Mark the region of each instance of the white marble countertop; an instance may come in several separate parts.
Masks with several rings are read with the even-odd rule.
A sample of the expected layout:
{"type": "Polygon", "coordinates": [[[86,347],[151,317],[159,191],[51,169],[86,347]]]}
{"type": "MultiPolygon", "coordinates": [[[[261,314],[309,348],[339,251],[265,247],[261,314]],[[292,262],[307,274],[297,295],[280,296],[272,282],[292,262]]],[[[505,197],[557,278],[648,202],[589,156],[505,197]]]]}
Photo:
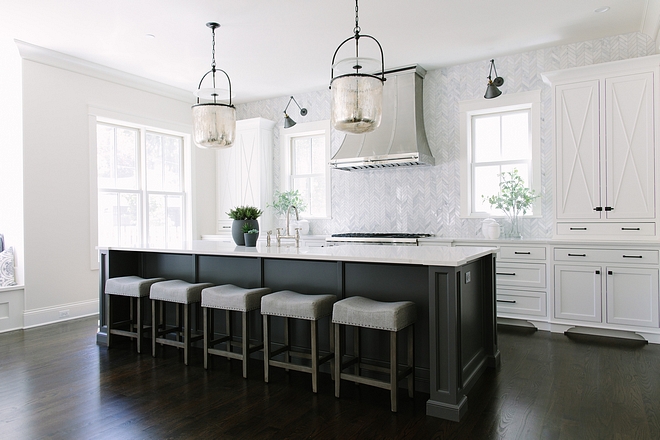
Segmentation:
{"type": "Polygon", "coordinates": [[[349,245],[330,247],[303,247],[297,248],[291,245],[278,247],[274,245],[270,247],[260,244],[254,247],[237,246],[222,242],[206,240],[198,240],[181,248],[140,248],[118,247],[99,247],[100,250],[120,250],[165,253],[181,253],[188,254],[257,257],[264,257],[311,260],[410,264],[430,266],[445,266],[456,267],[490,254],[500,252],[497,247],[483,247],[463,246],[459,247],[439,246],[393,246],[371,245],[349,245]]]}

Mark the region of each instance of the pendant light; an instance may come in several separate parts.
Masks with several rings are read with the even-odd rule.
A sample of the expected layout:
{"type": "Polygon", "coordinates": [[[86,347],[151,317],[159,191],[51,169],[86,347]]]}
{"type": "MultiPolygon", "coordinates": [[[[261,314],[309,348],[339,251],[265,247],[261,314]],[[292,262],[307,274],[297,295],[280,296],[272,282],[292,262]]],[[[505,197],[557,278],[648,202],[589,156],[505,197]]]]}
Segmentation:
{"type": "Polygon", "coordinates": [[[332,60],[330,89],[332,90],[331,103],[331,119],[333,127],[338,130],[349,133],[357,134],[370,132],[374,130],[380,125],[382,114],[382,101],[384,77],[384,60],[382,46],[373,36],[360,34],[361,29],[359,25],[358,8],[358,0],[355,1],[355,20],[354,35],[343,41],[335,51],[332,60]],[[378,76],[361,72],[368,59],[359,57],[359,46],[360,38],[367,38],[373,40],[378,46],[380,53],[380,72],[378,76]],[[350,40],[355,40],[355,57],[335,63],[336,56],[341,47],[350,40]],[[346,62],[350,61],[353,72],[334,77],[335,67],[346,62]]]}
{"type": "Polygon", "coordinates": [[[490,62],[490,69],[488,77],[488,83],[484,98],[489,99],[495,98],[501,95],[503,93],[497,88],[503,85],[504,79],[498,76],[494,63],[494,58],[490,62]],[[495,72],[495,78],[491,80],[493,69],[495,72]]]}
{"type": "Polygon", "coordinates": [[[216,68],[215,55],[215,31],[220,25],[214,22],[210,22],[205,25],[212,30],[212,57],[211,70],[204,74],[195,93],[198,102],[192,106],[193,126],[193,140],[199,147],[217,149],[231,147],[235,139],[236,123],[236,113],[235,108],[232,104],[231,82],[227,73],[223,70],[216,68]],[[229,89],[229,104],[218,103],[218,98],[223,89],[216,88],[216,75],[218,71],[223,73],[227,78],[229,89]],[[201,88],[203,81],[210,72],[212,76],[212,88],[205,89],[201,88]],[[202,97],[213,101],[200,103],[202,97]]]}

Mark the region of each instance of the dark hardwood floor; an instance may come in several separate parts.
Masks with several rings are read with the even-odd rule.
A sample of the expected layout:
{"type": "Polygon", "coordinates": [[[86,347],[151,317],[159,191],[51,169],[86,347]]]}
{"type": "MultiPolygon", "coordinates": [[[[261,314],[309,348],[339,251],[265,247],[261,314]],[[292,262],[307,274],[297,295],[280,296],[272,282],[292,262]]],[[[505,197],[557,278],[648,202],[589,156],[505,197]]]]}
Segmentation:
{"type": "Polygon", "coordinates": [[[426,395],[418,394],[413,402],[402,391],[397,415],[389,411],[389,392],[365,386],[343,385],[341,399],[335,399],[329,374],[322,374],[318,395],[312,394],[309,375],[273,369],[271,383],[264,385],[261,362],[252,362],[249,380],[242,379],[239,361],[215,360],[212,371],[203,370],[201,350],[194,350],[190,366],[184,366],[175,348],[167,347],[156,360],[149,353],[137,354],[128,342],[109,349],[95,345],[96,317],[0,335],[0,438],[7,439],[153,439],[217,438],[238,439],[390,439],[660,439],[660,346],[629,343],[614,339],[580,338],[499,326],[499,343],[502,356],[502,368],[488,371],[469,396],[469,415],[459,424],[425,416],[426,395]]]}

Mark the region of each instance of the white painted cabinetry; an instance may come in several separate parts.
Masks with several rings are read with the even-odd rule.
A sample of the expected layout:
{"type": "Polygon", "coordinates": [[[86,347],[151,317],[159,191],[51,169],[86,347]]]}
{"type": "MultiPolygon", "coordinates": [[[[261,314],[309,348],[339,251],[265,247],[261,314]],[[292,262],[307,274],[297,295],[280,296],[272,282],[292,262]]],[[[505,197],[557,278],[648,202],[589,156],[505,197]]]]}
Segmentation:
{"type": "Polygon", "coordinates": [[[555,199],[556,237],[596,238],[600,236],[627,238],[643,238],[657,235],[656,219],[657,195],[655,188],[655,175],[657,167],[655,126],[658,119],[655,111],[658,107],[658,69],[660,57],[652,56],[546,73],[543,78],[553,86],[555,107],[556,185],[555,199]]]}
{"type": "Polygon", "coordinates": [[[620,249],[562,248],[555,248],[554,283],[554,318],[563,320],[616,325],[659,328],[658,293],[658,250],[620,249]]]}
{"type": "MultiPolygon", "coordinates": [[[[230,233],[232,220],[225,214],[233,207],[246,205],[255,206],[265,211],[266,205],[272,201],[272,151],[274,122],[263,118],[255,118],[237,121],[236,141],[232,147],[217,151],[216,179],[217,185],[217,232],[221,234],[230,233]]],[[[259,218],[260,228],[263,232],[270,229],[272,225],[268,224],[270,216],[265,215],[259,218]]]]}

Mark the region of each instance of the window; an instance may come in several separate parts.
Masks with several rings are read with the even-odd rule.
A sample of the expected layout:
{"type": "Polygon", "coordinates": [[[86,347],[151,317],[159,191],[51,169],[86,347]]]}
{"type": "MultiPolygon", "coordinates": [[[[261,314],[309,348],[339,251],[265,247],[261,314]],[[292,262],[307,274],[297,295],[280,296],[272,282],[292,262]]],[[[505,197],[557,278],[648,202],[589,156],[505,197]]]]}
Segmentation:
{"type": "Polygon", "coordinates": [[[307,205],[306,210],[300,215],[307,218],[330,218],[330,196],[331,192],[329,163],[330,157],[330,127],[329,120],[309,123],[300,123],[293,127],[283,131],[283,155],[284,159],[283,176],[283,190],[298,190],[307,205]]]}
{"type": "MultiPolygon", "coordinates": [[[[496,99],[467,101],[460,103],[461,132],[461,217],[471,217],[502,216],[502,212],[491,207],[484,198],[498,193],[501,173],[516,170],[529,187],[540,194],[540,91],[508,95],[502,95],[496,99]]],[[[530,216],[540,216],[540,203],[536,203],[530,216]]]]}
{"type": "Polygon", "coordinates": [[[186,239],[186,198],[184,180],[184,150],[186,142],[184,134],[168,133],[141,126],[120,123],[98,122],[96,126],[97,152],[98,211],[98,241],[100,245],[164,247],[180,247],[186,239]]]}

